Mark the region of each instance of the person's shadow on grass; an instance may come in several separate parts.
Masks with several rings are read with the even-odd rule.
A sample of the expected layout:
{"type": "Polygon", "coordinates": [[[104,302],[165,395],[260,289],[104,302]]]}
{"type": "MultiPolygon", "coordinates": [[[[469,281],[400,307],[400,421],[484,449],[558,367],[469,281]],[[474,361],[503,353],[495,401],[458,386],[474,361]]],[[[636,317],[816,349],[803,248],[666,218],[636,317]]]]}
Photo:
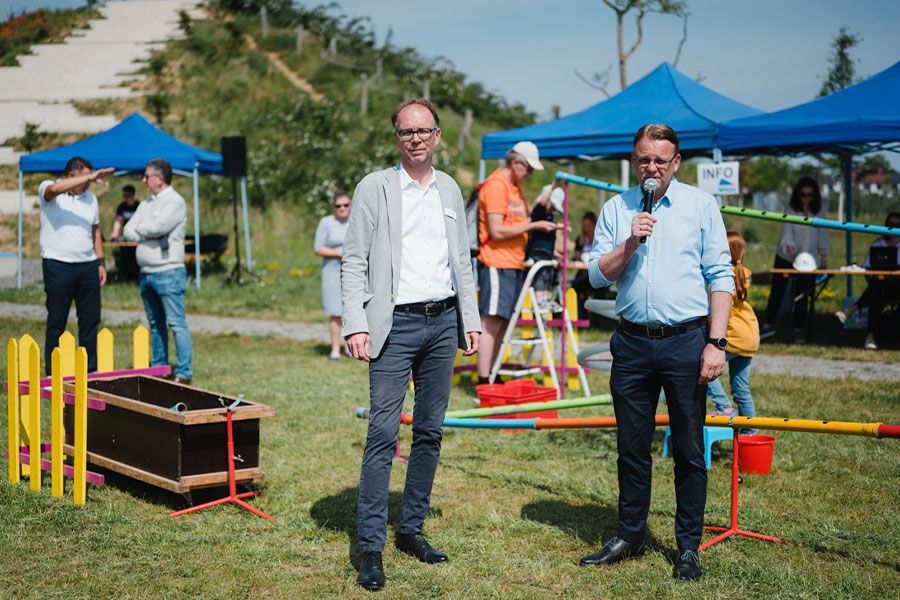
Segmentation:
{"type": "MultiPolygon", "coordinates": [[[[541,500],[524,505],[521,511],[522,518],[556,527],[565,533],[578,538],[596,551],[607,541],[618,533],[618,513],[614,507],[591,504],[576,505],[556,500],[541,500]]],[[[668,558],[671,553],[668,548],[661,547],[648,528],[645,540],[647,547],[662,551],[668,558]]],[[[674,562],[674,555],[669,562],[674,562]]]]}
{"type": "MultiPolygon", "coordinates": [[[[348,558],[353,567],[358,570],[361,562],[361,557],[357,544],[357,518],[358,486],[346,488],[337,494],[321,498],[310,508],[310,515],[318,527],[346,533],[348,537],[348,558]]],[[[388,499],[388,528],[392,530],[397,524],[402,496],[399,492],[389,490],[388,499]]]]}

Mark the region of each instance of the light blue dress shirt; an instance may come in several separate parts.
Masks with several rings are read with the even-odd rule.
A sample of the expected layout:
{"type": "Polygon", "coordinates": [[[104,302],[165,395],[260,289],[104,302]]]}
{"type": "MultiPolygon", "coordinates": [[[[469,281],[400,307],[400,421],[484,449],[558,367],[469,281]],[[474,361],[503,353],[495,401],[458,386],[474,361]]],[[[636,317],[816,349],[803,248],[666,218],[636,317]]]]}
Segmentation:
{"type": "MultiPolygon", "coordinates": [[[[664,196],[652,206],[652,214],[659,220],[654,224],[653,232],[634,254],[617,281],[616,313],[620,317],[637,324],[658,326],[678,324],[708,315],[710,311],[708,291],[734,293],[734,278],[726,232],[719,208],[713,196],[694,187],[680,183],[673,178],[664,196]]],[[[630,238],[633,218],[642,211],[642,193],[640,187],[633,187],[608,201],[603,207],[596,229],[588,270],[590,283],[595,287],[608,287],[613,283],[599,269],[599,259],[630,238]]]]}

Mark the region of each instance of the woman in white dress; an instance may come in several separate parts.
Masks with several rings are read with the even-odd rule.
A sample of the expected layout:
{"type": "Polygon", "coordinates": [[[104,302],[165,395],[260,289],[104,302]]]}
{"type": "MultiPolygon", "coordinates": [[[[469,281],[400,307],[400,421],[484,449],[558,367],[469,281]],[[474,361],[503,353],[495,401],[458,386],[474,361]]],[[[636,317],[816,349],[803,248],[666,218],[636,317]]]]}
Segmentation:
{"type": "Polygon", "coordinates": [[[340,266],[342,255],[342,248],[346,234],[351,207],[351,199],[348,194],[341,192],[334,195],[332,202],[334,214],[321,219],[317,228],[314,243],[314,252],[323,259],[321,279],[322,299],[322,307],[329,319],[329,328],[331,345],[330,358],[334,360],[340,358],[341,344],[341,303],[340,266]]]}

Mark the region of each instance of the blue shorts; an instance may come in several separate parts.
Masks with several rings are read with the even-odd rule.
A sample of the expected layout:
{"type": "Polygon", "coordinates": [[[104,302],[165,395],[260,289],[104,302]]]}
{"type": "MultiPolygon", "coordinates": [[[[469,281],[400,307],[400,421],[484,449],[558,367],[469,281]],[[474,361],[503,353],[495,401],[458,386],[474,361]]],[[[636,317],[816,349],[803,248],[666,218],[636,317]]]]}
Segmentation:
{"type": "Polygon", "coordinates": [[[523,279],[523,272],[518,269],[509,269],[489,267],[478,261],[479,307],[479,312],[482,317],[489,316],[497,316],[507,320],[511,317],[521,290],[523,279]]]}

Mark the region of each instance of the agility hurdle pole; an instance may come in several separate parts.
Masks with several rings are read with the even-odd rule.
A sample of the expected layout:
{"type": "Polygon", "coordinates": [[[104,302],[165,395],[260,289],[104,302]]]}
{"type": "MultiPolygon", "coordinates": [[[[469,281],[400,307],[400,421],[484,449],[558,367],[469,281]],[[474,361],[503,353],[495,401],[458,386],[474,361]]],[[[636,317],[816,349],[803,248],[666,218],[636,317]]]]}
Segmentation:
{"type": "MultiPolygon", "coordinates": [[[[588,406],[607,405],[611,404],[611,395],[599,395],[591,397],[528,403],[471,409],[449,411],[445,414],[445,418],[469,419],[499,415],[538,412],[546,410],[576,408],[588,406]]],[[[369,415],[369,409],[360,407],[356,412],[357,418],[367,419],[369,415]]]]}
{"type": "Polygon", "coordinates": [[[798,215],[792,215],[770,211],[762,211],[754,209],[736,207],[723,205],[719,208],[723,214],[780,222],[787,222],[821,228],[880,235],[889,235],[900,236],[900,228],[853,222],[845,222],[817,217],[805,217],[798,215]]]}
{"type": "MultiPolygon", "coordinates": [[[[724,214],[779,222],[783,222],[844,231],[881,235],[900,235],[900,228],[853,222],[845,222],[817,217],[806,217],[772,211],[768,211],[722,205],[719,210],[724,214]]],[[[625,192],[627,188],[602,181],[574,175],[559,171],[555,175],[556,179],[592,188],[619,193],[625,192]]]]}

